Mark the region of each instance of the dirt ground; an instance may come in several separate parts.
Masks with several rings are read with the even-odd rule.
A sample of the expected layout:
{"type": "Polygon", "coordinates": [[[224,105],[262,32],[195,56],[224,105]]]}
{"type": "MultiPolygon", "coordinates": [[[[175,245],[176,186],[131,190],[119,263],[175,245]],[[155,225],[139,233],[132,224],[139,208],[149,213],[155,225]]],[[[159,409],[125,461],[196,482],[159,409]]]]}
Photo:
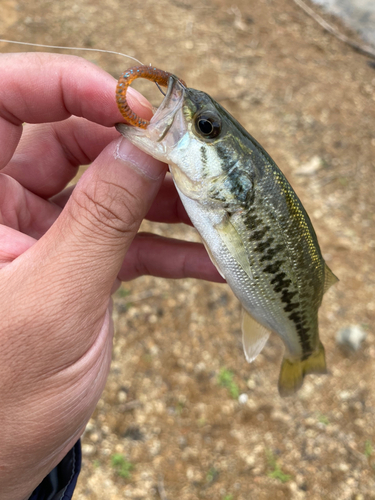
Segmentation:
{"type": "MultiPolygon", "coordinates": [[[[317,232],[325,259],[341,281],[326,294],[320,313],[321,338],[326,348],[329,376],[307,376],[302,390],[295,397],[282,399],[277,394],[277,380],[283,348],[278,338],[271,338],[262,354],[250,365],[245,361],[241,344],[238,304],[227,286],[191,280],[169,281],[147,277],[123,285],[115,297],[116,335],[112,367],[107,386],[83,438],[83,468],[75,495],[76,500],[123,499],[199,500],[330,499],[350,500],[375,499],[375,327],[375,194],[375,72],[364,58],[324,31],[291,0],[191,0],[126,2],[117,0],[74,0],[19,2],[15,0],[0,0],[0,37],[39,43],[104,48],[128,53],[143,61],[179,75],[192,87],[206,91],[222,103],[268,151],[290,180],[310,215],[317,232]],[[343,352],[334,341],[337,330],[352,324],[362,325],[368,337],[357,353],[343,352]],[[247,394],[247,402],[238,402],[238,394],[247,394]]],[[[116,77],[133,62],[114,55],[82,53],[116,77]]],[[[144,228],[165,235],[194,240],[198,238],[192,228],[145,223],[144,228]]],[[[356,39],[339,21],[324,15],[344,32],[356,39]]],[[[21,51],[20,47],[1,44],[2,52],[21,51]]],[[[152,86],[146,83],[146,95],[152,86]]]]}

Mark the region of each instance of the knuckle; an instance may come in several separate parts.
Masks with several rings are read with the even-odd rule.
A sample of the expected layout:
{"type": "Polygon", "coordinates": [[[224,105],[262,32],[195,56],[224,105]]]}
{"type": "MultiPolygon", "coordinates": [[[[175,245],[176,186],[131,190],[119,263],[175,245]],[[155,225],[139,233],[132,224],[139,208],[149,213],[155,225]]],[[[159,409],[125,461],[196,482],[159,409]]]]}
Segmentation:
{"type": "Polygon", "coordinates": [[[127,233],[136,232],[141,221],[142,217],[142,201],[126,187],[101,180],[100,182],[93,183],[85,189],[77,192],[73,198],[79,209],[83,210],[84,216],[91,227],[96,227],[98,231],[112,234],[117,234],[121,236],[127,233]]]}
{"type": "Polygon", "coordinates": [[[141,250],[139,249],[137,253],[137,257],[134,265],[135,269],[136,276],[140,277],[143,276],[147,276],[151,275],[151,273],[145,260],[141,250]]]}

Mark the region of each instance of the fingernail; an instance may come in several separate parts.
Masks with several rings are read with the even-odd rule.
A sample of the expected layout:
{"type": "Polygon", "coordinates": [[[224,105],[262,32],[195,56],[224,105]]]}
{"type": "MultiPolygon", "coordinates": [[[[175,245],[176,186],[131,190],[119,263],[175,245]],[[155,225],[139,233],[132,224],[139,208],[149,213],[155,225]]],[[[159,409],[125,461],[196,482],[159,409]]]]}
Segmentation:
{"type": "Polygon", "coordinates": [[[147,177],[156,180],[165,174],[167,168],[166,164],[155,159],[139,149],[127,140],[125,138],[121,138],[117,144],[115,151],[115,158],[131,164],[133,168],[137,170],[147,177]]]}

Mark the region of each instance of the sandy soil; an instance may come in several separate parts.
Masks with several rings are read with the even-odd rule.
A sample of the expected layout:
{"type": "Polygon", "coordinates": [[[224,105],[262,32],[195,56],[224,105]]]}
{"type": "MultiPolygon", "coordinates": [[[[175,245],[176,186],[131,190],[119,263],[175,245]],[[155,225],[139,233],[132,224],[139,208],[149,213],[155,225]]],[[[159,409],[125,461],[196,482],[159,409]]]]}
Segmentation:
{"type": "MultiPolygon", "coordinates": [[[[283,345],[274,337],[251,366],[244,359],[240,339],[239,306],[226,285],[217,285],[194,280],[168,281],[147,277],[123,285],[115,297],[116,335],[112,368],[107,387],[83,438],[84,463],[75,498],[81,500],[114,499],[244,500],[283,499],[375,499],[375,387],[375,298],[375,209],[375,72],[362,57],[325,32],[290,0],[192,0],[124,2],[117,0],[75,0],[19,2],[12,0],[0,0],[0,37],[32,42],[105,48],[125,52],[179,75],[192,87],[206,91],[219,100],[261,142],[288,177],[313,220],[325,258],[341,281],[326,294],[320,315],[321,337],[326,349],[330,376],[308,377],[302,390],[293,398],[281,399],[277,392],[277,380],[283,345]],[[369,334],[358,353],[343,352],[334,342],[337,330],[351,324],[361,325],[369,334]],[[229,389],[219,383],[224,369],[234,374],[229,389]],[[240,404],[236,392],[248,394],[248,402],[240,404]]],[[[117,77],[133,62],[114,56],[82,54],[117,77]]],[[[170,236],[197,239],[194,230],[185,227],[144,224],[146,229],[170,236]]],[[[3,52],[20,51],[19,47],[1,44],[3,52]]],[[[347,35],[357,36],[331,18],[347,35]]],[[[151,86],[147,83],[143,91],[149,96],[151,86]]]]}

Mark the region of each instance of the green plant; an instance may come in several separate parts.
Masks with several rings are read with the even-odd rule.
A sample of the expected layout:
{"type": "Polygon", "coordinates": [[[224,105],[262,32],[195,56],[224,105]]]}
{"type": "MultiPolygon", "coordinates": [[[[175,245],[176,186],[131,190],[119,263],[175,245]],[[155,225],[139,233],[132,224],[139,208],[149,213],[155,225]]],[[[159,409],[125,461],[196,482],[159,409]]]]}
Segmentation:
{"type": "Polygon", "coordinates": [[[143,361],[148,364],[150,364],[152,361],[152,355],[150,354],[144,354],[142,357],[143,361]]]}
{"type": "Polygon", "coordinates": [[[117,295],[122,298],[129,296],[131,292],[131,290],[123,287],[122,285],[117,291],[117,295]]]}
{"type": "Polygon", "coordinates": [[[235,399],[239,398],[240,391],[238,385],[233,381],[234,374],[229,370],[224,367],[220,370],[218,378],[218,381],[220,385],[227,388],[231,396],[235,399]]]}
{"type": "Polygon", "coordinates": [[[130,472],[134,467],[134,466],[131,462],[127,461],[123,455],[119,453],[112,455],[111,460],[111,464],[114,469],[119,476],[128,479],[130,476],[130,472]]]}
{"type": "Polygon", "coordinates": [[[370,458],[372,456],[373,452],[373,448],[372,444],[370,440],[366,440],[365,445],[365,454],[366,458],[370,458]]]}
{"type": "Polygon", "coordinates": [[[274,455],[271,450],[266,450],[266,454],[268,466],[271,470],[267,473],[268,477],[275,479],[277,479],[283,483],[284,483],[288,482],[291,478],[291,476],[283,472],[274,455]]]}
{"type": "Polygon", "coordinates": [[[227,494],[229,495],[225,495],[223,498],[223,500],[233,500],[233,498],[234,498],[232,494],[227,494]]]}
{"type": "Polygon", "coordinates": [[[185,407],[185,402],[183,401],[178,401],[175,408],[177,414],[180,415],[181,415],[183,410],[185,407]]]}
{"type": "Polygon", "coordinates": [[[365,444],[365,448],[364,452],[367,459],[369,465],[372,470],[374,470],[375,468],[375,462],[374,449],[372,444],[370,440],[366,440],[365,444]]]}
{"type": "Polygon", "coordinates": [[[215,467],[211,467],[208,472],[206,476],[206,481],[209,483],[211,483],[215,481],[218,476],[219,472],[215,467]]]}
{"type": "Polygon", "coordinates": [[[322,414],[321,413],[318,417],[318,421],[323,424],[326,425],[328,425],[330,423],[328,417],[322,414]]]}
{"type": "Polygon", "coordinates": [[[207,422],[207,420],[203,417],[202,417],[198,419],[197,422],[198,426],[201,427],[205,426],[207,422]]]}

